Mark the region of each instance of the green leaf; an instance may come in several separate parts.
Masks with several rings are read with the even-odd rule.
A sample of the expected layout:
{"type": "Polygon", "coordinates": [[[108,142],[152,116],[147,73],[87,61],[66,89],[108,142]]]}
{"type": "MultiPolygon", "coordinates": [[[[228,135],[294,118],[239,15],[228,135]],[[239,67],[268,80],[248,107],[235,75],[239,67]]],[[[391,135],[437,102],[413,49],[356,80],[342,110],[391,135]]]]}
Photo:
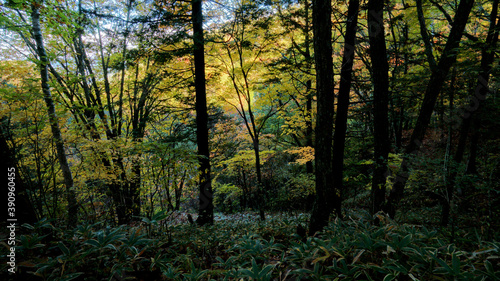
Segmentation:
{"type": "Polygon", "coordinates": [[[460,260],[456,254],[457,253],[453,253],[452,256],[452,264],[454,273],[457,275],[460,273],[460,260]]]}
{"type": "Polygon", "coordinates": [[[101,246],[99,242],[97,240],[93,239],[90,239],[86,241],[83,243],[96,247],[100,248],[99,247],[101,246]]]}
{"type": "Polygon", "coordinates": [[[21,226],[26,228],[30,230],[34,230],[35,228],[35,227],[27,223],[22,224],[21,226]]]}
{"type": "Polygon", "coordinates": [[[74,273],[66,275],[64,278],[60,279],[62,281],[67,281],[72,280],[77,278],[81,275],[85,273],[82,272],[76,272],[78,273],[74,273]]]}
{"type": "Polygon", "coordinates": [[[112,250],[117,251],[117,250],[116,246],[112,244],[109,244],[107,245],[103,248],[107,248],[112,250]]]}
{"type": "Polygon", "coordinates": [[[266,265],[260,272],[259,276],[260,278],[264,278],[274,267],[274,265],[268,264],[270,265],[266,265]]]}
{"type": "Polygon", "coordinates": [[[407,235],[400,241],[399,246],[400,249],[405,247],[410,243],[412,236],[413,235],[409,234],[407,235]]]}
{"type": "Polygon", "coordinates": [[[61,242],[59,242],[58,245],[59,249],[61,249],[61,251],[62,251],[64,255],[69,256],[70,254],[70,250],[61,242]]]}
{"type": "Polygon", "coordinates": [[[390,281],[395,279],[397,277],[391,273],[389,274],[388,274],[384,277],[383,281],[390,281]]]}
{"type": "Polygon", "coordinates": [[[410,273],[408,276],[414,281],[421,281],[415,277],[414,276],[414,275],[410,273]]]}
{"type": "Polygon", "coordinates": [[[256,279],[255,278],[255,276],[251,270],[247,269],[240,269],[240,273],[244,276],[252,278],[256,279]]]}
{"type": "Polygon", "coordinates": [[[484,264],[488,273],[492,275],[496,274],[495,273],[493,267],[493,266],[490,261],[486,260],[485,260],[484,264]]]}
{"type": "Polygon", "coordinates": [[[431,257],[443,267],[448,273],[453,274],[453,271],[451,267],[450,269],[450,266],[444,261],[436,256],[436,254],[431,254],[431,257]]]}

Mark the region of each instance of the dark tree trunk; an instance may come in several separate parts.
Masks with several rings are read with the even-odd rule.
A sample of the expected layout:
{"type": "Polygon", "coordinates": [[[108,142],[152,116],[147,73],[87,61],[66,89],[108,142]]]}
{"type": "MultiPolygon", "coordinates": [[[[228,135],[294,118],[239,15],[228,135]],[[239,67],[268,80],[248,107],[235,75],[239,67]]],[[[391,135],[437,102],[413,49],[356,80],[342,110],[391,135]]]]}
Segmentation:
{"type": "Polygon", "coordinates": [[[177,211],[179,211],[181,203],[182,193],[183,187],[184,189],[184,184],[186,177],[187,171],[185,170],[181,179],[181,181],[179,184],[179,186],[176,186],[175,191],[175,204],[176,202],[175,209],[177,211]]]}
{"type": "Polygon", "coordinates": [[[331,201],[338,198],[332,186],[333,179],[332,168],[332,144],[334,101],[334,85],[332,51],[332,29],[331,16],[332,10],[331,1],[317,0],[313,0],[313,25],[316,74],[317,102],[317,114],[315,134],[316,136],[315,146],[316,182],[316,200],[311,215],[309,229],[309,234],[314,235],[317,231],[321,231],[328,223],[330,214],[337,203],[331,201]]]}
{"type": "Polygon", "coordinates": [[[49,64],[44,46],[42,34],[40,26],[40,20],[39,3],[32,3],[32,18],[33,36],[35,40],[37,48],[37,54],[40,61],[41,86],[47,108],[52,134],[55,142],[58,159],[62,171],[66,189],[66,197],[68,205],[68,226],[75,226],[78,221],[77,212],[78,208],[75,191],[73,189],[73,179],[64,148],[64,144],[57,118],[49,84],[48,65],[49,64]]]}
{"type": "Polygon", "coordinates": [[[470,150],[469,157],[466,170],[466,174],[477,174],[477,170],[476,161],[477,155],[478,145],[480,134],[479,129],[481,126],[481,122],[475,118],[474,118],[476,122],[473,123],[475,123],[471,139],[470,150]]]}
{"type": "Polygon", "coordinates": [[[404,195],[404,188],[409,176],[409,170],[408,155],[417,153],[420,147],[432,115],[436,101],[448,74],[449,70],[456,60],[459,44],[473,5],[475,0],[461,0],[457,10],[453,24],[443,52],[437,65],[432,71],[431,77],[428,83],[417,121],[410,139],[410,143],[406,146],[405,151],[406,158],[404,158],[391,190],[387,203],[384,209],[390,216],[394,218],[397,206],[404,195]]]}
{"type": "Polygon", "coordinates": [[[399,103],[399,116],[395,119],[394,123],[395,129],[395,142],[396,150],[398,153],[401,149],[402,145],[403,129],[403,125],[405,116],[404,112],[405,108],[404,103],[400,98],[399,103]]]}
{"type": "MultiPolygon", "coordinates": [[[[313,130],[312,107],[313,99],[312,86],[312,82],[309,78],[306,82],[306,139],[306,146],[310,147],[314,147],[313,140],[313,130]]],[[[305,39],[304,43],[305,47],[305,59],[307,67],[307,71],[311,71],[312,67],[312,59],[310,47],[311,46],[310,31],[309,3],[309,0],[306,0],[304,4],[305,8],[305,24],[304,33],[305,39]]],[[[311,160],[306,163],[306,172],[311,175],[314,172],[313,163],[311,160]]]]}
{"type": "MultiPolygon", "coordinates": [[[[306,109],[307,118],[306,125],[306,146],[310,147],[314,147],[313,140],[313,132],[312,111],[312,101],[313,99],[311,91],[312,87],[312,81],[309,79],[306,83],[307,94],[306,109]]],[[[308,161],[307,163],[306,161],[306,171],[308,174],[312,174],[314,172],[313,163],[312,161],[308,161]]]]}
{"type": "MultiPolygon", "coordinates": [[[[399,153],[402,149],[403,129],[405,121],[405,103],[402,97],[398,96],[398,101],[399,116],[395,120],[395,141],[396,151],[399,153]]],[[[403,74],[407,76],[409,67],[408,62],[408,52],[404,52],[403,59],[403,74]]],[[[403,32],[404,40],[403,45],[406,45],[409,40],[409,29],[407,23],[403,27],[403,32]]]]}
{"type": "MultiPolygon", "coordinates": [[[[116,211],[118,219],[118,224],[122,225],[130,223],[133,219],[134,211],[134,201],[133,194],[130,192],[136,187],[131,187],[131,185],[135,184],[133,178],[129,181],[126,174],[125,170],[124,159],[120,156],[113,161],[119,169],[119,179],[110,185],[110,186],[115,203],[116,211]]],[[[133,168],[132,168],[135,173],[134,166],[133,168]]]]}
{"type": "MultiPolygon", "coordinates": [[[[390,133],[390,138],[391,142],[394,142],[395,147],[395,151],[399,152],[399,150],[401,143],[401,133],[399,124],[401,123],[402,119],[403,105],[401,101],[403,99],[399,96],[394,97],[390,92],[389,95],[389,107],[390,117],[389,121],[390,127],[389,129],[390,133]]],[[[394,64],[392,68],[392,73],[388,84],[392,84],[396,85],[396,83],[391,83],[398,78],[400,71],[402,65],[404,69],[405,61],[401,66],[401,48],[399,47],[406,45],[407,39],[403,36],[403,42],[400,40],[398,41],[395,28],[397,28],[392,23],[389,27],[393,41],[394,48],[392,56],[394,56],[394,64]]],[[[389,22],[393,20],[391,11],[388,12],[389,18],[389,22]]],[[[405,26],[403,25],[401,32],[405,35],[405,26]]],[[[406,52],[403,53],[406,55],[406,52]]]]}
{"type": "MultiPolygon", "coordinates": [[[[450,169],[451,160],[450,162],[451,149],[453,141],[453,126],[450,124],[448,124],[448,132],[447,143],[444,160],[445,162],[445,167],[444,171],[445,175],[445,183],[446,181],[449,189],[449,183],[450,177],[448,177],[450,170],[453,175],[455,167],[452,164],[450,169]]],[[[449,95],[449,101],[448,99],[449,105],[448,110],[449,114],[452,114],[454,110],[455,90],[456,70],[457,68],[453,68],[450,84],[449,95]]],[[[449,211],[450,207],[449,201],[447,200],[447,196],[442,196],[443,199],[439,200],[442,206],[441,219],[442,224],[445,220],[447,225],[449,211]]],[[[444,114],[444,107],[443,109],[443,116],[444,114]]],[[[443,123],[444,121],[444,115],[443,117],[443,123]]]]}
{"type": "Polygon", "coordinates": [[[371,213],[374,214],[381,210],[385,201],[387,168],[387,162],[390,146],[389,133],[388,129],[389,125],[388,118],[388,98],[389,96],[388,67],[383,16],[384,0],[370,0],[368,4],[368,27],[369,31],[370,51],[372,66],[372,76],[374,88],[373,99],[374,147],[374,156],[375,164],[372,181],[371,200],[371,213]]]}
{"type": "Polygon", "coordinates": [[[129,184],[129,193],[131,200],[132,218],[133,220],[137,220],[140,215],[141,209],[140,191],[141,183],[141,164],[139,159],[134,161],[132,169],[132,177],[129,184]]]}
{"type": "Polygon", "coordinates": [[[199,216],[196,222],[200,225],[213,224],[213,197],[210,174],[209,146],[208,129],[208,117],[206,97],[205,74],[204,47],[203,27],[202,0],[192,0],[192,14],[193,30],[195,78],[196,102],[196,112],[197,138],[199,161],[200,165],[199,170],[200,174],[199,187],[199,216]]]}
{"type": "MultiPolygon", "coordinates": [[[[266,204],[264,190],[264,186],[263,184],[260,157],[260,149],[259,134],[257,131],[255,126],[253,126],[255,134],[254,140],[253,141],[254,145],[253,146],[254,150],[256,171],[257,179],[257,200],[258,200],[257,204],[259,208],[259,216],[262,221],[266,220],[265,219],[265,212],[266,204]]],[[[252,120],[252,124],[255,124],[253,117],[252,120]]],[[[249,115],[252,115],[251,110],[249,115]]]]}
{"type": "Polygon", "coordinates": [[[359,5],[359,0],[350,0],[348,8],[346,32],[344,46],[344,53],[342,62],[340,86],[338,94],[337,111],[335,122],[335,130],[334,137],[332,166],[333,174],[333,185],[335,190],[334,207],[337,216],[341,217],[341,204],[343,185],[344,155],[348,113],[349,103],[349,99],[352,77],[352,70],[354,58],[356,33],[359,5]]]}

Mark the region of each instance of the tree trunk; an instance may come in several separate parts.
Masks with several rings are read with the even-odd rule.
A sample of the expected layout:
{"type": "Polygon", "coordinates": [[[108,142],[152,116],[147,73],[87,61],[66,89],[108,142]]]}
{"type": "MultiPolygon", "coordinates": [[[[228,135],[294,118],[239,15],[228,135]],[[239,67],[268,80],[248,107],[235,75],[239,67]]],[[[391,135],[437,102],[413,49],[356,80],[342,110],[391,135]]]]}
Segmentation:
{"type": "Polygon", "coordinates": [[[404,189],[409,176],[409,162],[408,155],[417,153],[420,147],[432,115],[437,98],[445,81],[450,68],[456,61],[459,44],[473,5],[475,0],[461,0],[457,10],[453,24],[443,52],[436,67],[432,72],[430,80],[427,86],[419,116],[410,139],[410,143],[406,146],[405,151],[406,155],[396,176],[386,205],[384,209],[390,216],[394,218],[397,206],[404,195],[404,189]]]}
{"type": "Polygon", "coordinates": [[[334,83],[332,53],[332,29],[331,16],[332,10],[331,1],[313,0],[313,22],[314,44],[316,75],[317,101],[316,139],[315,143],[316,185],[316,200],[311,215],[309,229],[309,234],[314,235],[317,231],[321,231],[328,223],[330,214],[336,202],[329,201],[338,199],[332,186],[333,179],[332,166],[332,143],[334,100],[334,83]]]}
{"type": "Polygon", "coordinates": [[[374,137],[374,154],[375,166],[372,179],[371,202],[371,213],[374,214],[381,210],[385,201],[387,168],[387,162],[390,144],[388,128],[389,124],[388,119],[388,93],[389,89],[388,76],[388,67],[383,16],[384,0],[370,0],[368,4],[368,27],[369,31],[370,51],[372,66],[372,74],[374,89],[373,97],[374,137]]]}
{"type": "Polygon", "coordinates": [[[55,142],[59,163],[63,174],[66,190],[66,197],[68,205],[68,226],[75,226],[78,221],[77,212],[78,208],[75,191],[73,189],[73,179],[65,152],[63,140],[59,126],[57,116],[55,112],[55,108],[52,97],[50,87],[48,83],[49,79],[48,72],[48,61],[43,42],[42,32],[40,26],[40,20],[39,3],[32,3],[32,20],[33,34],[37,47],[37,53],[40,63],[41,84],[45,102],[46,104],[53,138],[55,142]]]}
{"type": "MultiPolygon", "coordinates": [[[[450,124],[448,124],[448,133],[447,142],[444,160],[444,170],[445,182],[448,186],[449,191],[449,183],[450,177],[448,177],[451,170],[453,174],[456,168],[454,165],[449,166],[452,162],[451,163],[450,158],[453,140],[453,126],[450,124]]],[[[453,68],[450,84],[449,95],[449,108],[448,110],[449,114],[453,114],[454,107],[455,91],[456,69],[457,68],[453,68]]],[[[449,200],[447,200],[448,196],[444,195],[442,200],[440,200],[442,208],[441,219],[441,223],[445,222],[448,223],[448,216],[450,207],[449,200]]],[[[443,120],[444,122],[444,115],[443,120]]]]}
{"type": "MultiPolygon", "coordinates": [[[[259,134],[256,130],[256,126],[253,126],[255,134],[254,135],[253,145],[255,157],[255,161],[257,180],[257,185],[258,183],[257,190],[257,200],[258,200],[257,204],[259,208],[259,216],[262,221],[266,220],[265,219],[265,203],[264,188],[262,179],[262,175],[260,157],[260,152],[259,154],[260,149],[259,134]]],[[[254,120],[252,117],[252,125],[255,125],[254,120]]],[[[252,114],[251,112],[250,110],[250,114],[252,114]]]]}
{"type": "Polygon", "coordinates": [[[340,86],[338,94],[337,111],[335,122],[335,130],[334,137],[332,166],[333,174],[333,185],[335,190],[334,205],[333,207],[337,215],[341,218],[341,196],[343,188],[344,155],[348,113],[349,103],[349,99],[352,77],[352,72],[355,50],[355,44],[357,24],[359,5],[359,0],[350,0],[348,8],[346,32],[344,46],[344,52],[341,71],[340,86]]]}
{"type": "MultiPolygon", "coordinates": [[[[306,104],[306,114],[307,118],[306,121],[306,146],[310,147],[314,147],[313,142],[313,132],[312,111],[312,101],[313,99],[311,91],[312,87],[312,81],[307,79],[306,84],[306,89],[307,94],[306,99],[307,99],[306,104]]],[[[312,161],[308,161],[307,163],[306,161],[306,171],[308,174],[312,174],[314,172],[313,163],[312,161]]]]}
{"type": "Polygon", "coordinates": [[[472,134],[470,147],[469,158],[467,163],[466,174],[470,174],[469,175],[478,173],[476,165],[476,161],[478,148],[478,144],[480,135],[479,129],[481,126],[481,122],[475,118],[474,118],[476,122],[473,123],[475,123],[472,134]]]}
{"type": "MultiPolygon", "coordinates": [[[[313,99],[312,86],[312,82],[310,78],[306,82],[306,139],[306,146],[310,147],[314,147],[313,140],[313,128],[312,107],[313,99]]],[[[304,42],[305,48],[305,59],[307,67],[307,72],[312,70],[312,59],[310,47],[311,46],[310,31],[309,3],[309,0],[304,0],[305,12],[305,23],[304,34],[305,38],[304,42]]],[[[314,172],[313,163],[311,160],[306,163],[306,172],[311,175],[314,172]]]]}
{"type": "Polygon", "coordinates": [[[137,220],[140,215],[141,209],[140,186],[141,188],[141,169],[140,154],[138,159],[134,160],[132,166],[133,164],[132,171],[132,177],[129,183],[129,195],[131,200],[132,218],[133,220],[137,220]]]}
{"type": "Polygon", "coordinates": [[[211,184],[210,171],[208,125],[208,117],[206,97],[205,72],[204,49],[203,23],[202,6],[202,0],[192,0],[192,16],[193,30],[194,52],[195,79],[196,101],[196,116],[198,153],[200,166],[199,169],[200,174],[199,187],[199,216],[196,222],[200,225],[213,224],[213,196],[211,184]]]}
{"type": "Polygon", "coordinates": [[[118,223],[121,225],[130,223],[132,221],[134,213],[133,207],[134,201],[133,196],[131,192],[132,189],[130,185],[133,184],[133,180],[129,181],[127,179],[126,171],[123,157],[120,155],[114,160],[119,170],[119,177],[117,181],[113,182],[110,186],[115,203],[116,207],[116,211],[118,219],[118,223]]]}

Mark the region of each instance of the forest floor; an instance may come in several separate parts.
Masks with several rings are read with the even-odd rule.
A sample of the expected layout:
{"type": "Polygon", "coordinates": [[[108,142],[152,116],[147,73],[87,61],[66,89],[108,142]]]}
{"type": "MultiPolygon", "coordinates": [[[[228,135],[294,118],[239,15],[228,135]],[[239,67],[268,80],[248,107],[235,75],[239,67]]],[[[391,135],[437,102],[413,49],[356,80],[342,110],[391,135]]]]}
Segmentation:
{"type": "MultiPolygon", "coordinates": [[[[383,216],[379,216],[380,224],[374,226],[372,217],[362,210],[350,210],[344,220],[335,220],[320,234],[303,238],[297,234],[298,225],[307,228],[308,213],[284,213],[268,214],[266,221],[259,221],[257,213],[247,212],[228,215],[216,214],[214,225],[201,227],[188,223],[187,212],[166,213],[150,219],[144,219],[142,223],[132,226],[109,227],[101,223],[81,225],[74,229],[65,229],[58,227],[56,222],[43,220],[34,225],[23,225],[19,231],[16,266],[16,274],[8,274],[8,264],[2,262],[0,278],[4,280],[206,280],[500,280],[500,246],[497,233],[492,236],[477,228],[463,230],[397,223],[383,216]]],[[[0,255],[6,258],[8,247],[1,247],[0,255]]]]}

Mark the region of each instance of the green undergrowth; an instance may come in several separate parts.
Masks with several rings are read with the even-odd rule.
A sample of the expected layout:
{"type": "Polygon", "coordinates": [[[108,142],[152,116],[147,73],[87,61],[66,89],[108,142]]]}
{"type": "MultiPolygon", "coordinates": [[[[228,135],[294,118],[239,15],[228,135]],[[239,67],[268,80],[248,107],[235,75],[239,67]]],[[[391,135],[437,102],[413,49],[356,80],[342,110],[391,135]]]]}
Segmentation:
{"type": "MultiPolygon", "coordinates": [[[[452,244],[446,230],[431,229],[423,226],[398,224],[384,217],[379,217],[380,224],[376,226],[366,212],[352,211],[343,221],[335,220],[320,234],[313,237],[302,238],[296,234],[297,224],[306,225],[307,215],[270,215],[265,222],[258,221],[255,215],[245,214],[229,217],[220,216],[213,226],[198,227],[187,223],[175,225],[168,221],[168,217],[163,213],[134,226],[106,227],[100,224],[81,225],[70,231],[56,227],[53,222],[44,220],[34,225],[23,225],[18,238],[16,275],[4,275],[8,280],[218,280],[500,280],[500,243],[496,241],[483,241],[479,230],[458,231],[452,244]]],[[[2,247],[1,254],[4,258],[8,253],[6,247],[2,247]]],[[[2,272],[7,272],[6,263],[0,265],[2,272]]]]}

